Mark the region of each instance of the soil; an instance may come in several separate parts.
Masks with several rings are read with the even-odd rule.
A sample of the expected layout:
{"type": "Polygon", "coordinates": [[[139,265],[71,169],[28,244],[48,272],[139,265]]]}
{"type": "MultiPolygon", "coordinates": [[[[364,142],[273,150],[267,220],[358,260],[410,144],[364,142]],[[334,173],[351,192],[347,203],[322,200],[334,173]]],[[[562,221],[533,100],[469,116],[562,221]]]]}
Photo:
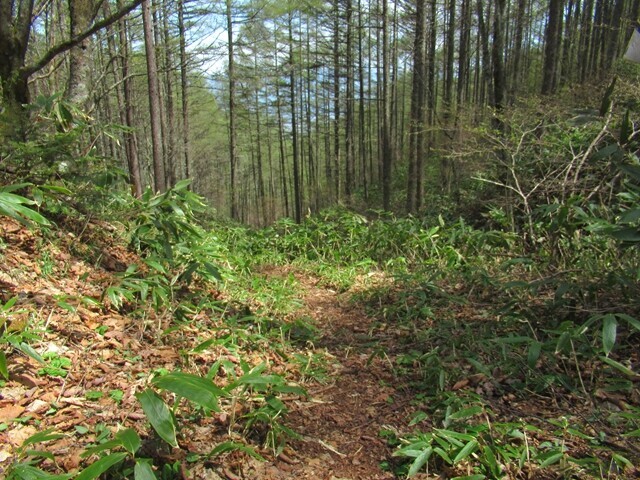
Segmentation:
{"type": "MultiPolygon", "coordinates": [[[[200,318],[198,323],[165,337],[162,333],[171,319],[150,309],[141,317],[128,315],[126,305],[116,309],[103,294],[108,286],[117,285],[124,266],[140,262],[107,226],[97,223],[69,224],[46,237],[9,219],[0,217],[2,237],[0,256],[0,306],[15,297],[18,302],[2,316],[5,332],[23,333],[27,342],[41,355],[69,360],[61,377],[17,349],[3,345],[11,378],[0,385],[0,478],[17,463],[28,459],[21,447],[26,438],[48,429],[64,436],[36,446],[53,454],[55,461],[46,460],[38,466],[50,472],[73,472],[90,463],[80,455],[103,432],[132,427],[145,439],[142,454],[154,457],[155,464],[182,462],[179,474],[182,478],[239,479],[390,479],[396,477],[380,465],[391,460],[391,449],[379,435],[382,429],[390,429],[407,419],[411,397],[395,377],[388,357],[375,354],[383,349],[376,339],[377,324],[359,307],[350,303],[348,293],[339,293],[305,273],[281,267],[262,271],[261,276],[294,275],[303,307],[294,315],[307,318],[318,330],[311,341],[300,342],[298,355],[324,359],[325,367],[314,379],[293,372],[308,393],[308,398],[292,395],[285,399],[289,412],[284,423],[299,436],[290,440],[279,456],[256,441],[252,445],[267,461],[259,461],[239,451],[209,459],[201,456],[191,463],[186,461],[188,452],[203,454],[228,439],[244,442],[241,432],[230,428],[227,413],[197,419],[183,428],[179,449],[171,450],[155,438],[134,394],[147,388],[152,371],[184,368],[182,352],[194,347],[205,335],[204,329],[220,327],[212,320],[200,318]]],[[[237,359],[222,348],[191,356],[191,370],[202,375],[216,359],[225,357],[237,363],[237,359]]],[[[286,372],[292,370],[285,360],[274,356],[269,359],[276,371],[286,372]]],[[[247,352],[245,360],[258,365],[265,353],[247,352]]],[[[212,291],[211,296],[223,296],[220,292],[212,291]]]]}
{"type": "MultiPolygon", "coordinates": [[[[58,228],[42,233],[0,216],[0,349],[6,353],[9,379],[0,381],[0,479],[18,464],[31,461],[27,447],[48,452],[50,457],[37,465],[50,473],[77,472],[99,458],[81,456],[87,449],[124,428],[134,428],[144,441],[138,456],[151,458],[157,468],[174,465],[174,473],[162,479],[262,479],[377,480],[396,478],[397,464],[392,440],[411,430],[409,422],[420,406],[409,381],[421,380],[423,389],[435,391],[424,380],[397,375],[399,357],[412,348],[430,351],[434,345],[421,345],[409,329],[367,316],[366,306],[353,300],[359,284],[341,293],[308,272],[290,267],[265,267],[254,275],[266,281],[290,278],[301,307],[277,320],[291,323],[304,318],[303,324],[289,330],[293,344],[280,344],[274,336],[248,334],[231,345],[217,341],[205,348],[195,348],[210,340],[234,333],[225,320],[258,311],[251,298],[240,304],[224,292],[203,284],[197,292],[181,291],[177,295],[196,294],[221,303],[222,310],[202,310],[180,325],[167,311],[155,312],[151,305],[116,305],[105,291],[120,284],[127,266],[137,264],[143,273],[142,261],[129,250],[114,227],[99,222],[58,220],[58,228]],[[156,437],[135,395],[150,387],[155,373],[180,370],[204,376],[220,361],[225,362],[214,378],[219,387],[241,373],[242,361],[252,367],[266,363],[269,373],[276,373],[302,386],[309,395],[287,394],[281,397],[289,412],[278,421],[297,435],[289,435],[281,453],[265,446],[265,430],[244,428],[243,417],[257,408],[254,400],[240,399],[236,404],[224,399],[222,411],[204,416],[185,401],[176,406],[179,448],[171,448],[156,437]],[[230,441],[253,449],[264,462],[239,449],[219,455],[208,455],[215,447],[230,441]],[[49,359],[44,366],[7,341],[13,337],[49,359]],[[63,434],[41,444],[24,444],[33,434],[46,431],[63,434]]],[[[488,377],[475,372],[461,359],[456,369],[463,372],[450,390],[469,390],[490,406],[493,421],[525,423],[541,427],[529,440],[539,446],[554,440],[552,419],[572,418],[594,434],[605,431],[608,445],[632,458],[640,458],[634,438],[621,437],[593,412],[621,412],[627,404],[640,405],[637,387],[625,398],[618,392],[597,391],[596,406],[578,395],[560,390],[542,394],[516,395],[510,389],[512,378],[496,370],[488,377]]],[[[487,322],[487,314],[476,305],[441,305],[438,314],[453,316],[461,322],[487,322]]],[[[560,478],[560,472],[530,466],[527,472],[504,465],[508,478],[560,478]]],[[[593,456],[594,448],[586,438],[573,436],[566,447],[573,457],[593,456]]],[[[460,462],[455,469],[412,477],[419,479],[449,478],[474,473],[460,462]]],[[[624,477],[611,472],[608,478],[638,478],[638,469],[629,467],[624,477]]],[[[389,286],[389,280],[382,276],[361,281],[389,286]]],[[[422,431],[429,431],[429,417],[419,426],[422,431]]],[[[589,365],[584,366],[582,375],[589,375],[589,365]]]]}
{"type": "MultiPolygon", "coordinates": [[[[360,307],[350,304],[348,292],[340,294],[304,273],[294,273],[306,311],[320,330],[320,340],[307,353],[320,352],[336,360],[326,384],[315,383],[308,386],[309,399],[297,401],[292,405],[288,423],[293,430],[302,434],[302,438],[291,442],[285,456],[272,464],[257,464],[246,474],[246,478],[303,479],[392,479],[396,476],[380,467],[391,460],[391,450],[378,434],[385,429],[392,429],[400,422],[407,424],[409,402],[412,397],[407,390],[399,387],[399,380],[395,377],[388,357],[375,355],[381,346],[375,339],[376,322],[365,314],[360,307]]],[[[270,270],[269,275],[280,275],[289,271],[270,270]]]]}

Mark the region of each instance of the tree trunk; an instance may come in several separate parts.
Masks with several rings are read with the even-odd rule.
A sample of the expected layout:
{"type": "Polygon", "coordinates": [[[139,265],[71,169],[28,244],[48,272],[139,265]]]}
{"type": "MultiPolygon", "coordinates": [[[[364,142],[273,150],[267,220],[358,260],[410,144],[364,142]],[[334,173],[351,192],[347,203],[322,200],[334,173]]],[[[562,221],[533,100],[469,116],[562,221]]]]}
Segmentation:
{"type": "Polygon", "coordinates": [[[0,141],[7,138],[20,139],[26,139],[28,127],[27,113],[22,105],[29,103],[28,81],[30,76],[46,66],[59,55],[69,50],[100,30],[117,21],[140,4],[143,0],[135,0],[120,9],[114,14],[97,22],[82,32],[51,47],[43,54],[30,64],[26,64],[28,48],[34,11],[34,0],[0,0],[0,87],[2,98],[3,112],[0,116],[0,141]]]}
{"type": "Polygon", "coordinates": [[[166,182],[164,162],[162,151],[161,120],[161,107],[159,93],[159,83],[157,73],[157,65],[155,53],[152,19],[150,4],[150,0],[144,0],[142,4],[143,16],[143,24],[147,69],[148,89],[152,143],[152,156],[155,188],[156,192],[164,192],[166,189],[166,182]]]}
{"type": "Polygon", "coordinates": [[[391,132],[391,101],[390,74],[390,56],[389,43],[388,20],[388,0],[381,0],[382,6],[382,90],[382,162],[382,179],[383,201],[383,209],[389,211],[391,208],[391,179],[393,160],[393,154],[391,132]]]}
{"type": "MultiPolygon", "coordinates": [[[[124,134],[125,152],[126,156],[129,176],[129,181],[132,187],[133,194],[138,198],[142,196],[143,192],[142,178],[141,174],[136,141],[134,130],[134,117],[132,95],[132,83],[130,75],[127,24],[125,19],[121,18],[118,25],[119,45],[120,55],[119,55],[123,86],[123,107],[124,125],[128,127],[124,134]]],[[[106,1],[104,5],[109,5],[106,1]]]]}
{"type": "Polygon", "coordinates": [[[176,141],[175,138],[175,124],[176,124],[174,107],[173,78],[173,57],[172,53],[173,49],[170,45],[171,37],[168,20],[170,15],[168,0],[162,0],[162,37],[164,49],[164,71],[166,126],[165,137],[165,147],[164,151],[166,159],[167,177],[168,186],[174,186],[178,177],[177,166],[175,160],[176,141]]]}
{"type": "Polygon", "coordinates": [[[549,11],[547,24],[545,34],[545,50],[543,70],[542,90],[542,94],[552,94],[556,91],[557,85],[557,75],[559,55],[561,44],[561,38],[563,0],[549,0],[549,11]]]}
{"type": "Polygon", "coordinates": [[[16,12],[13,0],[0,0],[0,89],[2,93],[2,105],[4,109],[0,116],[0,142],[6,138],[25,139],[28,123],[23,105],[29,103],[28,82],[29,75],[22,70],[25,64],[31,29],[31,19],[33,14],[34,0],[21,1],[16,12]]]}
{"type": "Polygon", "coordinates": [[[514,47],[513,55],[511,64],[510,87],[510,92],[512,97],[516,96],[521,87],[520,82],[523,78],[527,78],[521,73],[521,63],[524,29],[525,16],[527,3],[526,0],[518,0],[516,18],[515,22],[514,47]]]}
{"type": "Polygon", "coordinates": [[[478,90],[478,104],[482,105],[488,101],[489,105],[495,105],[494,92],[492,86],[492,61],[490,53],[488,29],[486,22],[482,0],[477,0],[476,4],[478,21],[478,29],[480,40],[482,55],[482,78],[478,90]],[[486,92],[488,92],[488,100],[486,92]]]}
{"type": "Polygon", "coordinates": [[[421,186],[422,166],[424,151],[425,123],[425,82],[426,70],[425,66],[426,54],[426,0],[417,0],[416,3],[413,57],[413,75],[411,101],[411,116],[409,134],[409,163],[406,206],[408,214],[418,210],[421,204],[421,186]]]}
{"type": "MultiPolygon", "coordinates": [[[[83,106],[86,102],[89,96],[89,81],[91,64],[89,60],[91,43],[90,36],[72,47],[69,52],[69,77],[67,88],[66,96],[69,101],[78,105],[83,106]]],[[[93,0],[69,0],[70,24],[70,38],[74,38],[80,33],[89,28],[97,13],[93,0]]]]}
{"type": "Polygon", "coordinates": [[[235,104],[236,90],[234,40],[232,16],[232,7],[231,0],[226,0],[227,37],[228,39],[228,59],[229,117],[229,145],[230,179],[230,214],[232,219],[238,219],[237,179],[236,178],[238,166],[237,147],[236,116],[236,109],[235,104]]]}
{"type": "MultiPolygon", "coordinates": [[[[506,91],[506,79],[504,63],[504,47],[505,43],[504,38],[504,19],[506,4],[506,0],[496,0],[495,3],[493,29],[493,42],[492,49],[493,71],[493,89],[494,93],[493,100],[493,106],[498,113],[503,109],[505,101],[506,91]]],[[[495,116],[496,122],[496,126],[501,130],[503,125],[499,116],[495,116]]]]}
{"type": "Polygon", "coordinates": [[[333,5],[334,22],[333,41],[333,167],[330,171],[332,177],[330,180],[334,191],[333,200],[339,203],[341,191],[340,170],[341,153],[340,130],[340,118],[341,114],[340,105],[340,34],[339,9],[339,0],[334,0],[333,5]]]}
{"type": "Polygon", "coordinates": [[[364,71],[363,48],[363,40],[364,34],[362,5],[361,0],[358,0],[358,73],[359,93],[358,112],[359,126],[358,131],[359,159],[364,198],[366,200],[368,200],[367,161],[365,119],[365,80],[364,71]]]}
{"type": "Polygon", "coordinates": [[[347,204],[351,204],[351,197],[354,193],[355,177],[354,121],[354,76],[353,53],[353,32],[352,23],[353,9],[351,0],[346,0],[346,43],[345,47],[346,51],[345,59],[346,81],[346,99],[345,122],[345,196],[347,204]]]}
{"type": "Polygon", "coordinates": [[[178,0],[178,20],[179,38],[180,60],[180,80],[182,116],[182,136],[184,167],[184,172],[185,178],[191,178],[191,171],[189,145],[189,119],[187,66],[186,44],[184,18],[184,0],[178,0]]]}
{"type": "Polygon", "coordinates": [[[295,61],[293,45],[293,15],[290,11],[289,15],[288,30],[289,54],[289,90],[291,114],[292,145],[293,153],[293,175],[294,197],[294,216],[297,223],[301,223],[302,211],[302,195],[301,190],[300,167],[297,119],[295,95],[295,61]]]}

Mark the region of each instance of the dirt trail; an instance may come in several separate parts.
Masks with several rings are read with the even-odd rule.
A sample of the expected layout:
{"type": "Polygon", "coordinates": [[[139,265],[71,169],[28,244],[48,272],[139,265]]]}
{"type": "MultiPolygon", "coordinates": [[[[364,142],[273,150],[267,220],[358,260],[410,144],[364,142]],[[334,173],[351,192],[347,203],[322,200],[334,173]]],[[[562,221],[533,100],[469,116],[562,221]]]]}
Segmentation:
{"type": "Polygon", "coordinates": [[[293,404],[286,423],[304,437],[300,440],[291,441],[283,456],[273,464],[253,464],[246,478],[277,479],[324,479],[328,480],[357,479],[394,479],[394,475],[381,469],[381,462],[391,460],[391,450],[379,435],[380,429],[406,422],[410,397],[407,392],[399,388],[388,357],[376,354],[380,349],[376,336],[374,321],[365,315],[361,308],[349,304],[347,297],[319,284],[317,280],[300,273],[295,273],[307,314],[313,318],[321,333],[321,339],[312,347],[317,351],[328,352],[335,360],[335,370],[330,372],[325,384],[315,383],[306,386],[310,397],[293,404]]]}
{"type": "MultiPolygon", "coordinates": [[[[113,435],[120,428],[135,428],[153,448],[142,455],[152,457],[157,466],[178,461],[186,467],[182,478],[211,480],[266,479],[371,480],[396,478],[381,468],[379,463],[390,460],[392,451],[378,434],[382,428],[407,424],[411,398],[394,376],[391,359],[378,353],[391,351],[399,345],[399,335],[364,315],[363,307],[350,304],[348,294],[338,294],[307,274],[283,266],[259,272],[270,277],[295,275],[303,307],[295,316],[312,318],[319,331],[312,344],[300,343],[299,354],[328,359],[324,380],[309,379],[303,383],[310,396],[304,399],[293,395],[285,399],[289,412],[283,422],[302,437],[289,442],[283,454],[276,459],[260,448],[268,461],[259,462],[238,451],[208,460],[206,454],[214,446],[229,439],[227,421],[221,416],[181,422],[180,449],[157,446],[135,394],[148,387],[148,375],[158,369],[177,370],[185,367],[180,352],[191,351],[202,341],[193,329],[169,339],[152,329],[166,319],[149,310],[147,323],[95,301],[70,308],[60,304],[60,299],[77,303],[84,298],[99,299],[108,286],[118,284],[117,265],[135,263],[138,259],[122,245],[109,244],[101,226],[87,228],[84,235],[94,235],[93,252],[74,234],[61,232],[54,243],[10,220],[0,219],[0,241],[5,245],[0,254],[0,304],[18,296],[17,311],[11,315],[11,321],[27,331],[38,328],[41,341],[33,342],[39,352],[50,351],[69,360],[63,376],[41,373],[43,365],[13,349],[8,357],[10,379],[0,384],[0,423],[7,426],[0,433],[0,479],[14,462],[22,461],[20,446],[30,436],[48,427],[64,436],[41,446],[55,457],[57,462],[43,462],[40,467],[55,472],[78,471],[88,464],[79,455],[94,442],[99,431],[109,429],[113,435]],[[86,261],[95,252],[104,261],[106,251],[118,262],[86,261]],[[185,461],[188,452],[203,454],[195,463],[185,461]],[[42,319],[46,326],[27,324],[42,319]]],[[[229,353],[213,346],[211,350],[192,357],[193,365],[203,368],[229,353]]],[[[193,323],[203,332],[220,327],[219,318],[203,316],[193,323]]],[[[279,369],[298,368],[280,357],[279,369]]]]}

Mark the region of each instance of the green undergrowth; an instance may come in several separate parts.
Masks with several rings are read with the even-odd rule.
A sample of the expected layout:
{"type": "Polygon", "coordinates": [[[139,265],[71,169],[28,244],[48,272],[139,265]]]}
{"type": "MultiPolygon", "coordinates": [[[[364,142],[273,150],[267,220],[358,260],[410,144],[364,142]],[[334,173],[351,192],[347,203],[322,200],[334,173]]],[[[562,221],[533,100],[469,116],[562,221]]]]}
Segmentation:
{"type": "MultiPolygon", "coordinates": [[[[228,433],[207,452],[189,452],[188,461],[208,461],[232,451],[256,457],[280,453],[296,433],[287,426],[288,407],[284,397],[306,395],[301,384],[325,380],[329,360],[313,350],[321,328],[301,310],[299,278],[291,272],[313,275],[323,284],[341,291],[392,334],[392,341],[378,342],[374,354],[387,358],[400,388],[411,393],[412,415],[379,432],[394,452],[382,466],[403,477],[425,472],[460,478],[531,478],[538,474],[569,478],[633,478],[639,465],[640,407],[637,343],[640,338],[640,173],[637,126],[628,112],[605,117],[588,112],[542,122],[546,128],[533,130],[515,122],[496,147],[494,131],[486,139],[499,161],[476,179],[501,189],[479,220],[426,214],[402,217],[379,211],[360,213],[337,207],[306,218],[299,225],[286,218],[257,231],[225,221],[199,221],[207,207],[184,180],[162,195],[148,191],[138,200],[124,193],[122,175],[105,176],[105,166],[88,157],[74,161],[72,175],[55,174],[55,162],[42,166],[42,176],[29,182],[11,182],[0,190],[0,213],[39,231],[42,244],[68,249],[92,264],[112,271],[111,280],[99,296],[56,296],[55,307],[72,312],[81,306],[119,313],[139,324],[142,339],[179,347],[181,359],[176,369],[139,372],[145,383],[136,392],[148,430],[96,427],[84,452],[85,468],[75,473],[58,473],[53,456],[37,445],[61,439],[57,432],[45,431],[30,438],[16,451],[7,477],[24,480],[36,478],[180,478],[184,464],[169,462],[164,452],[183,443],[191,427],[204,419],[228,417],[228,433]],[[130,256],[123,266],[105,259],[117,245],[130,256]],[[69,232],[83,240],[64,244],[61,232],[69,232]],[[203,366],[203,354],[217,358],[203,366]],[[96,217],[106,224],[89,228],[96,217]]],[[[0,376],[8,379],[14,355],[25,354],[40,362],[42,375],[65,377],[64,356],[41,356],[37,339],[46,322],[12,297],[0,304],[0,376]]],[[[39,267],[43,280],[62,275],[50,250],[39,248],[39,267]]],[[[40,158],[32,152],[45,145],[24,145],[11,154],[26,165],[40,158]]],[[[59,147],[60,134],[49,141],[59,147]]]]}
{"type": "MultiPolygon", "coordinates": [[[[621,245],[610,230],[594,228],[603,222],[596,214],[576,220],[567,233],[530,245],[512,231],[477,229],[460,220],[448,223],[440,219],[369,217],[344,210],[331,210],[296,225],[286,221],[259,232],[249,232],[254,256],[258,247],[321,278],[327,284],[351,291],[352,301],[365,307],[371,317],[396,328],[396,342],[386,346],[400,382],[417,392],[415,396],[416,416],[409,422],[407,431],[392,433],[398,449],[387,466],[402,475],[448,471],[466,478],[519,478],[547,468],[561,475],[600,478],[632,476],[640,452],[633,446],[640,428],[635,346],[640,335],[638,292],[638,253],[636,247],[621,245]]],[[[536,229],[542,232],[553,227],[542,223],[549,211],[545,210],[536,229]]]]}

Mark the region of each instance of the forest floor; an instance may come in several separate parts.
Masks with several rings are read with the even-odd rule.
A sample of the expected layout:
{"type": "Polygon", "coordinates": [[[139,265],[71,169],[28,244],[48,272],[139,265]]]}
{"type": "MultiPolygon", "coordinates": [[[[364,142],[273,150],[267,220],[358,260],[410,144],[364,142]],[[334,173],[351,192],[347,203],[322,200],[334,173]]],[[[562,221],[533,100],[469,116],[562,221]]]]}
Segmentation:
{"type": "MultiPolygon", "coordinates": [[[[332,360],[328,371],[317,381],[307,385],[308,399],[294,402],[289,415],[289,424],[293,430],[301,434],[301,438],[291,442],[288,455],[271,465],[253,461],[253,468],[247,472],[246,478],[301,479],[392,479],[396,476],[381,469],[381,464],[390,462],[392,450],[380,436],[382,430],[395,428],[400,423],[407,423],[410,404],[413,397],[395,375],[390,355],[394,344],[394,335],[389,335],[384,325],[379,325],[363,311],[363,307],[350,303],[348,293],[338,293],[314,277],[302,272],[292,272],[299,286],[298,292],[302,301],[302,313],[308,315],[319,329],[319,340],[312,347],[314,352],[332,360]]],[[[290,275],[292,271],[276,267],[266,273],[270,276],[290,275]]]]}
{"type": "MultiPolygon", "coordinates": [[[[215,322],[194,324],[167,338],[160,333],[168,319],[149,310],[146,318],[132,318],[105,303],[103,290],[118,283],[117,273],[138,259],[119,243],[109,244],[108,226],[92,223],[60,229],[52,239],[1,216],[2,248],[0,255],[0,306],[17,296],[17,304],[3,314],[4,333],[14,332],[46,360],[46,366],[5,343],[10,379],[0,382],[0,479],[17,464],[29,462],[29,454],[22,444],[34,434],[49,429],[64,436],[36,447],[51,452],[53,460],[45,460],[41,467],[52,472],[73,472],[88,463],[81,455],[88,446],[123,427],[132,427],[144,436],[151,430],[134,394],[144,389],[152,372],[184,368],[184,353],[197,345],[207,326],[213,331],[220,327],[215,322]]],[[[388,354],[376,356],[375,351],[391,351],[394,336],[379,330],[361,308],[350,304],[346,295],[338,293],[308,274],[275,266],[259,274],[268,278],[294,275],[300,307],[295,314],[305,318],[318,328],[315,344],[303,342],[295,354],[319,361],[323,365],[311,375],[295,373],[309,397],[292,396],[287,402],[289,410],[285,424],[300,436],[289,439],[283,453],[276,458],[269,449],[256,445],[266,463],[236,452],[200,462],[192,457],[179,474],[186,478],[327,479],[374,479],[395,478],[394,474],[381,470],[381,463],[390,460],[391,450],[378,433],[406,419],[411,396],[398,384],[388,354]]],[[[144,453],[161,462],[185,461],[187,453],[205,453],[231,436],[237,440],[240,436],[230,428],[227,413],[197,420],[182,437],[181,448],[172,450],[149,437],[144,453]]],[[[221,356],[237,361],[225,348],[190,356],[191,370],[203,370],[221,356]]],[[[269,360],[274,370],[284,372],[295,369],[275,354],[269,360]]],[[[264,360],[265,352],[246,352],[245,360],[256,363],[264,360]]]]}
{"type": "MultiPolygon", "coordinates": [[[[305,332],[297,339],[290,329],[285,352],[277,349],[278,339],[258,335],[232,347],[219,341],[206,349],[195,348],[205,340],[230,332],[222,317],[202,314],[177,328],[171,315],[147,308],[132,315],[124,308],[114,308],[103,293],[108,286],[117,285],[126,266],[140,261],[116,236],[109,225],[91,222],[63,225],[44,234],[0,216],[0,325],[10,377],[0,383],[0,479],[18,465],[30,463],[31,448],[51,453],[38,467],[56,473],[78,471],[98,457],[83,458],[83,451],[125,427],[135,429],[144,440],[139,456],[154,458],[154,465],[181,465],[172,478],[207,479],[320,479],[327,480],[394,479],[396,462],[390,441],[409,431],[409,423],[421,404],[410,375],[398,375],[398,359],[417,343],[412,331],[369,316],[364,303],[353,300],[359,284],[346,292],[338,292],[316,276],[298,268],[266,266],[254,273],[268,282],[288,278],[297,306],[287,319],[302,319],[314,329],[312,336],[305,332]],[[280,456],[264,446],[264,432],[247,430],[240,419],[251,411],[252,402],[224,404],[221,412],[201,416],[180,408],[179,448],[172,449],[155,437],[135,395],[147,388],[151,377],[158,372],[184,370],[204,376],[215,362],[222,359],[228,364],[269,364],[269,370],[301,385],[309,396],[290,394],[282,398],[289,409],[282,423],[298,435],[289,437],[280,456]],[[249,444],[267,460],[262,462],[238,450],[213,457],[207,453],[226,440],[249,444]],[[47,361],[44,365],[7,344],[8,334],[28,344],[47,361]],[[47,429],[63,435],[41,445],[25,445],[25,440],[47,429]],[[1,307],[14,297],[18,300],[10,309],[1,307]]],[[[578,418],[582,407],[571,397],[515,399],[512,395],[495,393],[499,383],[508,382],[496,371],[493,379],[473,374],[456,383],[452,390],[471,388],[491,402],[496,421],[536,422],[543,417],[557,418],[571,411],[578,418]]],[[[444,466],[434,475],[418,475],[413,478],[446,478],[473,473],[461,464],[451,471],[444,466]]],[[[471,307],[457,313],[469,321],[487,321],[471,307]]],[[[558,478],[556,473],[532,469],[527,478],[558,478]]],[[[568,447],[575,453],[588,448],[588,441],[577,438],[568,447]]],[[[625,399],[607,394],[606,403],[614,408],[625,399]]],[[[365,282],[390,282],[381,273],[372,274],[365,282]]],[[[224,299],[224,293],[213,290],[209,294],[233,305],[234,299],[224,299]]],[[[619,445],[632,454],[638,450],[626,443],[619,445]]],[[[424,428],[431,426],[428,417],[420,425],[424,428]]],[[[444,306],[451,311],[462,306],[444,306]]]]}

